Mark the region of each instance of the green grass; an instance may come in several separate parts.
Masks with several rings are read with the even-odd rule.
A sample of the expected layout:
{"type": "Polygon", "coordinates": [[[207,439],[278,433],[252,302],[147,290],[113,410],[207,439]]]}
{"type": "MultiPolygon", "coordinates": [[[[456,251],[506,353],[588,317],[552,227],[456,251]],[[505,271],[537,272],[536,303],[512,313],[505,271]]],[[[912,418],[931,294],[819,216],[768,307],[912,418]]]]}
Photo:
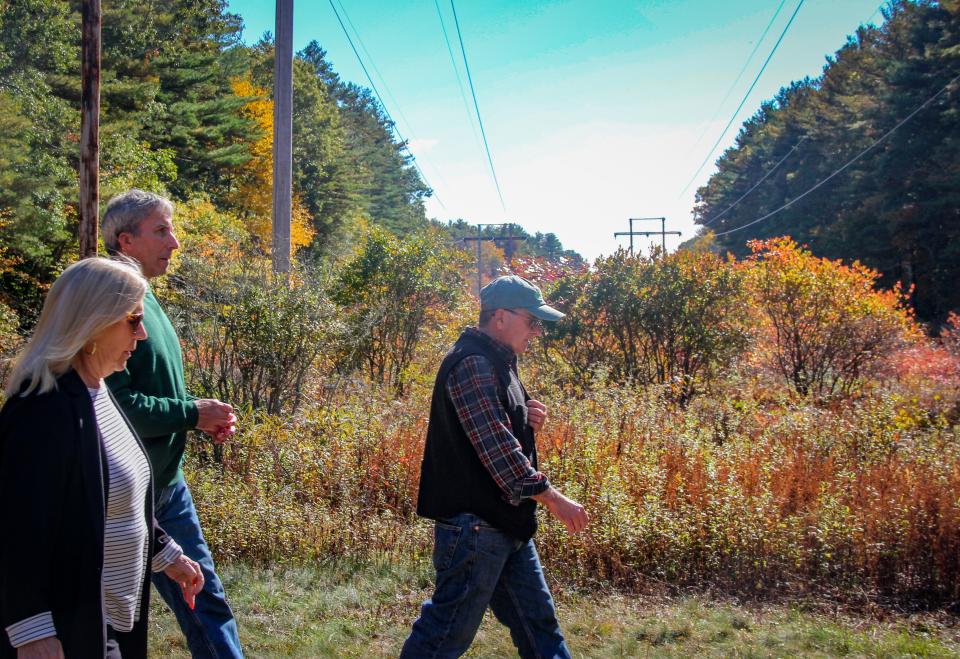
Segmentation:
{"type": "MultiPolygon", "coordinates": [[[[557,588],[555,592],[561,623],[575,657],[960,657],[960,627],[955,619],[935,616],[896,617],[882,621],[801,611],[796,607],[769,605],[747,607],[693,597],[672,599],[635,597],[620,594],[598,595],[557,588]]],[[[331,563],[297,568],[259,569],[243,566],[226,566],[221,573],[240,624],[242,638],[248,657],[396,657],[422,600],[429,595],[431,573],[427,568],[331,563]]],[[[151,657],[173,658],[190,656],[173,618],[162,603],[155,601],[151,610],[151,657]]],[[[467,657],[516,657],[507,632],[488,614],[467,657]]]]}

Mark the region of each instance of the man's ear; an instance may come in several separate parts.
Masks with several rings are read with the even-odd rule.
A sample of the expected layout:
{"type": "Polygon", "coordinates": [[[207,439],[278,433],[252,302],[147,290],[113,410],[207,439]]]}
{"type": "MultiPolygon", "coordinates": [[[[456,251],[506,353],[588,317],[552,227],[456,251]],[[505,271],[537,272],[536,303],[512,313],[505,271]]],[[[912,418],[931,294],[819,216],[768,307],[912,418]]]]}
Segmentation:
{"type": "Polygon", "coordinates": [[[119,247],[121,251],[125,251],[130,246],[133,235],[128,232],[120,232],[117,237],[117,242],[119,247]]]}

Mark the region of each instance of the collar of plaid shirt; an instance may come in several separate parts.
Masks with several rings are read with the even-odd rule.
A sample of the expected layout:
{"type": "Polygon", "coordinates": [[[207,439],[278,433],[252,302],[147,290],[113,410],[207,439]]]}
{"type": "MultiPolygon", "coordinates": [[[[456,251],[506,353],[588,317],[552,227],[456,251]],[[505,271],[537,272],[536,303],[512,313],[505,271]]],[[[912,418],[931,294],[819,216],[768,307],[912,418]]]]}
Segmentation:
{"type": "Polygon", "coordinates": [[[517,356],[510,347],[504,344],[477,328],[470,327],[465,330],[465,333],[472,337],[485,342],[492,346],[495,351],[507,364],[511,365],[515,364],[517,360],[517,356]]]}

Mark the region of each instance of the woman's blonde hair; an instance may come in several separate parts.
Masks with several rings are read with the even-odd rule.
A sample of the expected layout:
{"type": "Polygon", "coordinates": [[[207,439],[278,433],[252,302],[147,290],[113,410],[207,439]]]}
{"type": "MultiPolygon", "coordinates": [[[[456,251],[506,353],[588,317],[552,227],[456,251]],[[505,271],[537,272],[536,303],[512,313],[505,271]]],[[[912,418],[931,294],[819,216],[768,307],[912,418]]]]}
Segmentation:
{"type": "Polygon", "coordinates": [[[36,389],[43,394],[56,387],[56,378],[68,370],[74,357],[102,330],[122,319],[136,307],[149,287],[136,262],[124,257],[110,258],[92,257],[80,261],[68,267],[55,281],[47,295],[38,321],[30,339],[15,361],[6,389],[7,398],[19,393],[25,395],[36,389]]]}

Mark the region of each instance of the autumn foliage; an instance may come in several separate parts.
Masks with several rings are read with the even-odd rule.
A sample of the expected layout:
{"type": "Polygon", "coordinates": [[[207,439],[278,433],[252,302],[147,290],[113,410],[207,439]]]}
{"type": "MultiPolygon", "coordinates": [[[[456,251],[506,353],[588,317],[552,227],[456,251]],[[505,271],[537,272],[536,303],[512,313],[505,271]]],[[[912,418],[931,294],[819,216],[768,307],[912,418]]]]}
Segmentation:
{"type": "MultiPolygon", "coordinates": [[[[237,176],[239,183],[229,199],[241,212],[248,230],[258,238],[267,252],[272,244],[273,140],[274,103],[269,97],[268,90],[258,87],[248,78],[236,78],[231,81],[232,92],[238,97],[248,99],[242,110],[242,114],[253,120],[260,131],[260,137],[249,145],[250,159],[238,169],[237,176]]],[[[310,244],[314,236],[309,214],[301,201],[295,197],[293,201],[291,229],[291,248],[295,250],[310,244]]]]}
{"type": "MultiPolygon", "coordinates": [[[[541,467],[553,484],[588,507],[593,522],[585,533],[571,538],[554,519],[542,514],[537,546],[554,575],[587,588],[617,587],[659,593],[702,589],[749,597],[816,597],[856,605],[951,607],[960,595],[960,454],[956,428],[960,380],[955,324],[938,339],[923,339],[900,294],[879,290],[870,269],[816,258],[787,238],[755,245],[755,257],[738,262],[700,251],[638,258],[621,252],[588,268],[559,273],[534,259],[518,262],[569,313],[521,363],[526,379],[551,410],[551,419],[538,441],[541,467]],[[784,369],[796,353],[809,371],[784,369]]],[[[414,515],[431,380],[443,353],[462,327],[474,321],[475,303],[466,294],[473,264],[429,233],[399,238],[373,230],[324,282],[328,337],[299,388],[297,413],[267,414],[267,405],[246,410],[238,437],[218,454],[209,444],[196,444],[188,470],[210,543],[223,558],[267,563],[338,556],[361,560],[428,561],[431,526],[414,515]]],[[[271,296],[261,307],[223,305],[219,313],[284,315],[285,297],[271,296]]],[[[193,275],[184,261],[177,272],[182,285],[207,286],[217,277],[193,275]]],[[[195,218],[213,232],[217,224],[198,210],[195,218]]],[[[220,349],[257,351],[249,341],[220,349]]]]}
{"type": "Polygon", "coordinates": [[[801,395],[847,393],[861,385],[870,372],[898,349],[918,339],[919,333],[903,295],[897,290],[877,290],[879,273],[856,262],[850,265],[814,256],[787,237],[749,243],[753,254],[744,264],[752,298],[760,311],[763,322],[757,334],[759,351],[770,355],[777,371],[801,395]]]}
{"type": "Polygon", "coordinates": [[[584,378],[599,368],[607,367],[613,381],[668,385],[678,399],[685,400],[705,386],[746,344],[743,320],[744,296],[741,272],[709,252],[680,252],[672,255],[632,256],[621,250],[612,256],[598,259],[594,269],[559,280],[551,291],[562,302],[570,317],[550,330],[545,345],[569,365],[575,377],[584,378]]]}

